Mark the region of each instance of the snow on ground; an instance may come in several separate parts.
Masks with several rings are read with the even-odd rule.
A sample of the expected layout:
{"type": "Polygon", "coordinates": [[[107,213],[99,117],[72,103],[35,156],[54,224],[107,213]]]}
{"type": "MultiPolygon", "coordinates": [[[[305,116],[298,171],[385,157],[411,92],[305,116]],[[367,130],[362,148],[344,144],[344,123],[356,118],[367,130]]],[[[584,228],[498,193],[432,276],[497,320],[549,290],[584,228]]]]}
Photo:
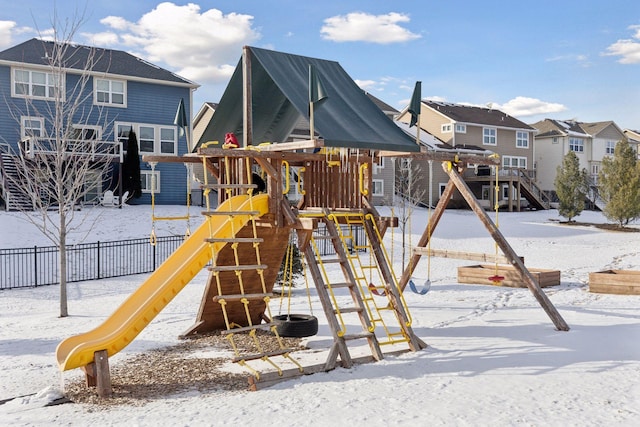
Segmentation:
{"type": "MultiPolygon", "coordinates": [[[[0,291],[0,423],[6,425],[151,425],[155,426],[204,425],[349,425],[353,426],[422,425],[483,425],[632,426],[640,420],[640,296],[605,295],[588,293],[588,273],[612,268],[640,270],[640,233],[608,232],[591,227],[559,225],[557,211],[499,213],[500,229],[529,267],[560,269],[562,285],[544,290],[572,330],[559,333],[528,289],[456,284],[456,268],[470,262],[432,258],[430,275],[424,259],[419,265],[413,280],[420,283],[429,276],[433,284],[427,296],[405,293],[416,334],[430,345],[426,350],[387,357],[382,361],[290,380],[257,392],[199,392],[194,390],[165,396],[140,406],[122,405],[103,408],[84,404],[45,405],[60,396],[63,383],[82,377],[80,369],[59,374],[54,351],[61,339],[95,328],[144,281],[146,275],[69,284],[69,318],[58,318],[58,288],[54,286],[0,291]]],[[[125,350],[111,359],[112,366],[126,361],[127,357],[180,342],[176,337],[194,322],[207,272],[201,272],[125,350]]],[[[95,208],[88,215],[100,215],[99,226],[71,237],[88,242],[148,236],[151,227],[149,206],[127,206],[123,209],[95,208]]],[[[448,210],[434,233],[433,248],[493,253],[494,244],[471,211],[448,210]]],[[[50,244],[18,214],[1,212],[0,217],[0,247],[21,247],[50,244]]],[[[320,320],[320,334],[307,340],[311,349],[328,348],[330,338],[319,302],[314,298],[314,313],[320,320]]],[[[394,252],[396,273],[400,272],[400,231],[387,233],[387,250],[394,252]]],[[[412,241],[415,245],[426,224],[427,211],[422,210],[412,217],[412,241]]],[[[157,235],[184,234],[184,221],[158,224],[157,235]]],[[[308,313],[305,290],[295,289],[292,312],[308,313]]],[[[577,220],[587,222],[606,222],[600,213],[584,212],[577,220]]],[[[161,207],[160,215],[185,214],[182,207],[161,207]]],[[[192,227],[200,221],[194,208],[192,227]]]]}

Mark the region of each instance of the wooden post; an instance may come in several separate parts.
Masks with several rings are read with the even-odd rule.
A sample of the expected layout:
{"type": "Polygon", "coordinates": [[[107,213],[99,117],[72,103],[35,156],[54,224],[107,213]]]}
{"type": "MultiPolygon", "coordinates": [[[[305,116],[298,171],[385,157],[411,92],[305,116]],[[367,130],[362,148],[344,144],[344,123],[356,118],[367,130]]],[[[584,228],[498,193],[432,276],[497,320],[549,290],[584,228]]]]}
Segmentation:
{"type": "Polygon", "coordinates": [[[101,350],[94,353],[94,360],[96,371],[96,384],[98,397],[111,397],[112,391],[109,368],[108,355],[107,350],[101,350]]]}
{"type": "Polygon", "coordinates": [[[247,147],[253,144],[252,135],[252,91],[251,68],[251,60],[249,46],[244,46],[242,59],[243,67],[243,130],[244,128],[243,137],[243,146],[247,147]]]}
{"type": "Polygon", "coordinates": [[[450,178],[450,182],[453,182],[471,208],[476,214],[509,261],[521,275],[525,283],[530,290],[551,319],[558,330],[563,331],[568,331],[569,327],[562,317],[542,290],[532,275],[525,266],[499,230],[491,220],[485,211],[480,205],[466,183],[462,178],[455,165],[450,168],[444,168],[450,178]]]}
{"type": "Polygon", "coordinates": [[[96,387],[97,394],[101,397],[111,397],[112,391],[109,368],[108,355],[107,350],[101,350],[94,353],[94,362],[88,364],[82,368],[85,374],[86,383],[87,387],[96,387]]]}

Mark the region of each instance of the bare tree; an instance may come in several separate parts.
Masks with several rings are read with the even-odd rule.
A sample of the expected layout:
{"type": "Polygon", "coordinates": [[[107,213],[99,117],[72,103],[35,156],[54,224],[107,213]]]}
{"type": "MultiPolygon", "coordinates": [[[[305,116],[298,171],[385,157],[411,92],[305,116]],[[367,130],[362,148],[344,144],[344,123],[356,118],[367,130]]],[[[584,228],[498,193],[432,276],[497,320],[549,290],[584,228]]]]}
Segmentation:
{"type": "Polygon", "coordinates": [[[82,16],[62,22],[53,19],[52,41],[43,41],[43,56],[46,60],[48,84],[44,88],[45,93],[40,95],[48,100],[37,99],[29,92],[36,89],[15,80],[16,92],[25,95],[24,106],[11,105],[9,109],[20,126],[23,117],[44,119],[44,126],[40,129],[26,130],[26,137],[20,141],[19,152],[14,157],[18,172],[5,178],[13,183],[13,188],[20,188],[28,203],[18,207],[33,224],[59,249],[60,317],[68,317],[67,290],[67,240],[70,232],[78,230],[89,218],[87,210],[80,210],[80,205],[88,194],[100,194],[103,189],[94,187],[111,177],[114,161],[121,161],[121,151],[118,143],[106,141],[100,130],[110,128],[103,110],[92,103],[93,90],[92,71],[97,60],[109,60],[98,56],[96,49],[76,46],[71,42],[84,20],[82,16]]]}
{"type": "Polygon", "coordinates": [[[404,270],[406,264],[405,259],[412,254],[407,254],[407,233],[411,233],[411,218],[416,207],[422,204],[427,190],[421,183],[422,168],[420,163],[408,158],[398,159],[397,167],[397,171],[395,175],[395,199],[394,204],[397,208],[396,213],[402,233],[402,265],[404,270]]]}

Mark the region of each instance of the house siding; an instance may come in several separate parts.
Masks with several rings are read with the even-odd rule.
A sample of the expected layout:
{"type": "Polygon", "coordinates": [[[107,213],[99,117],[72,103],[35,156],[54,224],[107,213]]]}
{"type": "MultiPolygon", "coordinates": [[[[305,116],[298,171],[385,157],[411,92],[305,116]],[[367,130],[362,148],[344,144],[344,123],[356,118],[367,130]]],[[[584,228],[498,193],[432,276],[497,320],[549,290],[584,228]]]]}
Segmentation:
{"type": "MultiPolygon", "coordinates": [[[[114,133],[114,123],[141,123],[153,125],[172,126],[179,102],[183,98],[189,121],[191,108],[191,87],[128,80],[126,92],[127,96],[126,107],[98,106],[93,105],[93,96],[88,97],[85,105],[74,119],[74,122],[90,125],[108,125],[102,129],[102,140],[114,141],[118,138],[114,133]]],[[[0,68],[0,94],[5,102],[0,102],[0,142],[7,143],[15,150],[20,139],[20,115],[27,115],[28,110],[33,115],[34,108],[44,112],[46,105],[52,101],[25,99],[11,96],[11,67],[3,64],[0,68]]],[[[155,195],[155,204],[186,204],[187,171],[185,165],[178,163],[159,163],[155,169],[160,172],[160,192],[155,195]]],[[[186,137],[176,130],[178,139],[177,146],[177,154],[182,155],[188,152],[186,137]]],[[[78,74],[66,73],[65,83],[67,92],[76,84],[80,77],[78,74]]],[[[145,192],[140,198],[132,200],[131,203],[142,204],[151,203],[151,195],[145,192]]],[[[108,186],[115,187],[117,180],[118,166],[114,164],[114,178],[109,182],[104,182],[105,190],[108,186]]],[[[150,165],[141,159],[141,170],[151,170],[150,165]]],[[[86,87],[89,95],[93,90],[93,81],[91,78],[86,87]]],[[[25,64],[24,68],[29,68],[29,64],[25,64]]]]}

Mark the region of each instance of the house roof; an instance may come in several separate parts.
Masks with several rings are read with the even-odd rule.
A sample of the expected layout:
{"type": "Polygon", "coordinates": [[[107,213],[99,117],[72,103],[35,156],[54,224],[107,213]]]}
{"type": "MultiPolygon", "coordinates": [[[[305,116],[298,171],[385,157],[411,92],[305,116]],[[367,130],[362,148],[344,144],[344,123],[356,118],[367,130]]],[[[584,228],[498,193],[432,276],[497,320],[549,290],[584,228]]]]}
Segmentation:
{"type": "Polygon", "coordinates": [[[612,125],[619,130],[614,121],[589,122],[579,122],[575,120],[563,120],[545,119],[530,125],[539,130],[539,132],[535,137],[539,139],[558,136],[574,136],[590,138],[591,137],[595,137],[601,132],[612,125]]]}
{"type": "MultiPolygon", "coordinates": [[[[309,120],[309,67],[314,68],[327,96],[314,110],[314,129],[324,140],[324,146],[418,152],[419,147],[387,117],[353,80],[337,62],[250,47],[246,47],[251,59],[252,123],[253,140],[255,144],[266,142],[283,142],[290,134],[302,116],[309,120]]],[[[243,131],[243,93],[242,60],[240,60],[212,118],[196,146],[211,140],[223,141],[226,133],[233,132],[239,136],[243,131]]]]}
{"type": "MultiPolygon", "coordinates": [[[[86,69],[88,61],[96,61],[88,68],[93,72],[97,72],[146,79],[156,80],[194,87],[198,87],[198,85],[167,70],[150,63],[142,59],[123,51],[79,45],[69,44],[66,54],[64,68],[81,72],[86,69]]],[[[41,66],[49,66],[51,54],[54,47],[54,42],[34,38],[0,52],[0,61],[19,64],[29,64],[41,66]]]]}
{"type": "Polygon", "coordinates": [[[460,123],[471,124],[485,125],[506,128],[533,130],[533,128],[525,123],[505,113],[495,109],[459,104],[428,100],[422,100],[423,104],[456,122],[460,123]]]}
{"type": "MultiPolygon", "coordinates": [[[[494,152],[481,147],[467,144],[457,144],[455,147],[443,141],[426,130],[421,128],[420,135],[420,143],[428,149],[426,150],[456,153],[471,153],[477,155],[490,155],[494,152]]],[[[394,121],[395,124],[406,133],[411,136],[414,141],[416,140],[417,127],[410,127],[408,123],[398,121],[394,121]]]]}

